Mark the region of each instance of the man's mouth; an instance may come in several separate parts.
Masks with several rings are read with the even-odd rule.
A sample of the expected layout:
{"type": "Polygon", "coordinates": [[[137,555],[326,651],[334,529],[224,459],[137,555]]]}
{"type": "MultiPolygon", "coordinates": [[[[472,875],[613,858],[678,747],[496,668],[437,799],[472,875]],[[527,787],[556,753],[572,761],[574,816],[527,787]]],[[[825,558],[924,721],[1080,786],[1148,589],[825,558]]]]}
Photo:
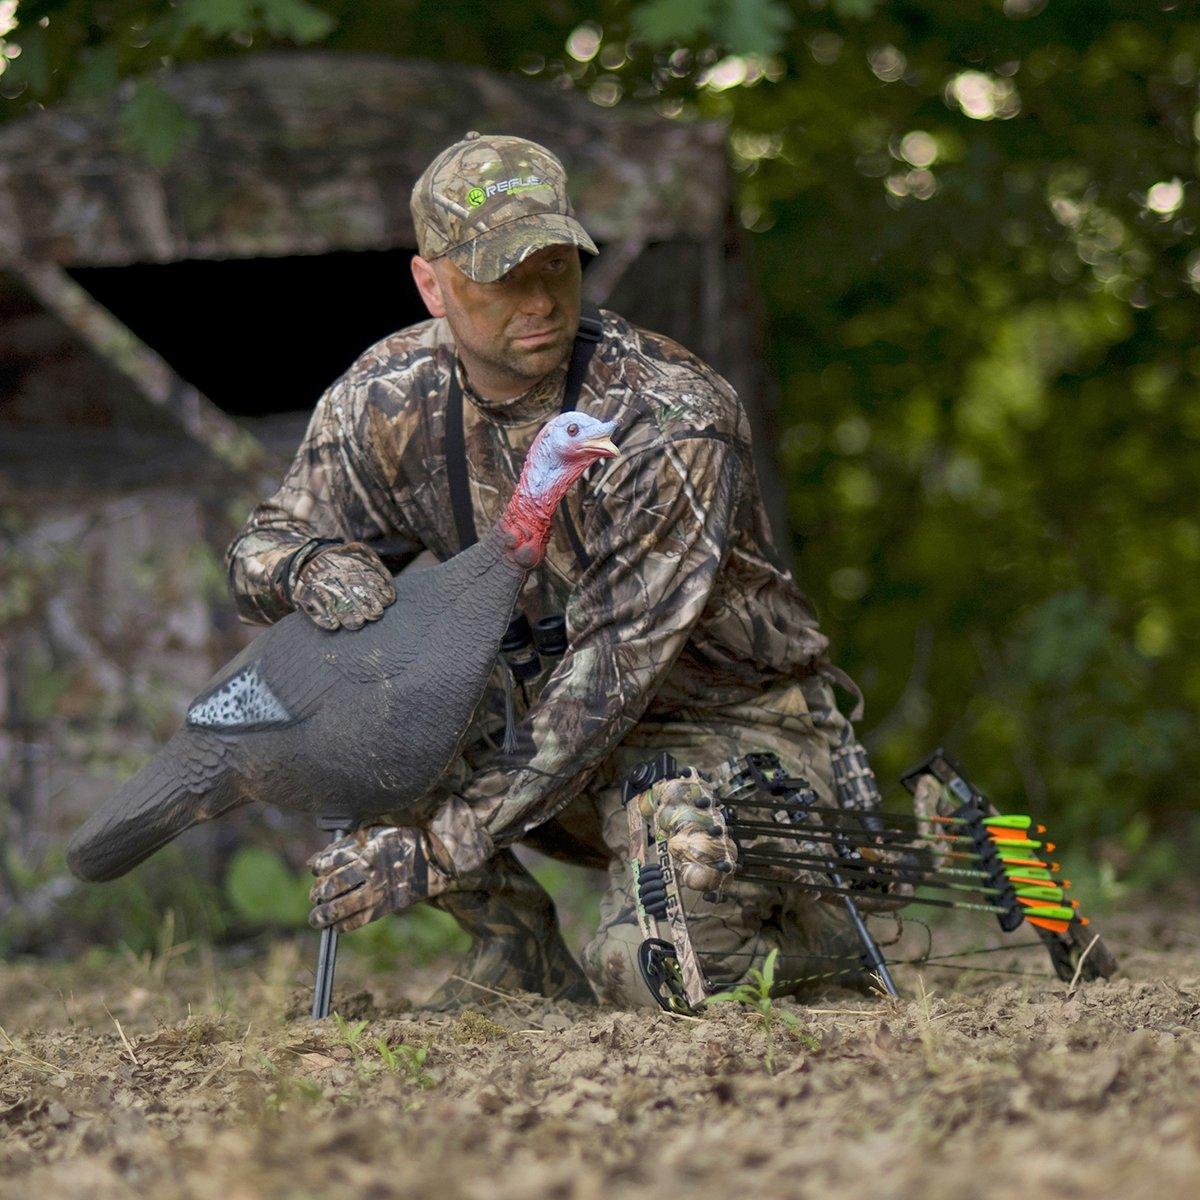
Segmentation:
{"type": "Polygon", "coordinates": [[[548,330],[520,336],[514,339],[517,343],[529,345],[536,345],[556,340],[559,336],[561,331],[558,327],[548,330]]]}

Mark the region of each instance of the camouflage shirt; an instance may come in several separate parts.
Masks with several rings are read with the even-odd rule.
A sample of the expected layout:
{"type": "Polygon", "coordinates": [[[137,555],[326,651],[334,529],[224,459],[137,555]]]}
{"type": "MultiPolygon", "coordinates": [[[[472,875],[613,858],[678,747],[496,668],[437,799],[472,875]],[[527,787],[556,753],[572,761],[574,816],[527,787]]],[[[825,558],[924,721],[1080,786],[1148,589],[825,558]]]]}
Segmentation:
{"type": "MultiPolygon", "coordinates": [[[[514,842],[568,804],[636,723],[721,722],[722,711],[812,675],[828,651],[812,609],[773,550],[751,458],[747,418],[728,382],[680,345],[605,311],[603,339],[591,361],[577,407],[602,420],[616,419],[620,457],[597,464],[565,499],[590,561],[578,562],[560,515],[556,517],[546,559],[528,580],[520,604],[531,621],[553,612],[566,613],[570,649],[533,684],[520,720],[516,754],[484,753],[459,789],[497,843],[514,842]]],[[[516,483],[525,454],[542,423],[561,408],[566,364],[516,398],[493,403],[470,389],[445,320],[431,320],[399,331],[370,348],[320,399],[301,447],[279,490],[257,508],[226,554],[239,614],[249,622],[272,622],[290,610],[282,576],[297,551],[315,537],[351,540],[402,539],[445,560],[459,550],[449,493],[444,445],[444,412],[452,369],[463,388],[465,438],[476,527],[484,531],[500,517],[516,483]]]]}

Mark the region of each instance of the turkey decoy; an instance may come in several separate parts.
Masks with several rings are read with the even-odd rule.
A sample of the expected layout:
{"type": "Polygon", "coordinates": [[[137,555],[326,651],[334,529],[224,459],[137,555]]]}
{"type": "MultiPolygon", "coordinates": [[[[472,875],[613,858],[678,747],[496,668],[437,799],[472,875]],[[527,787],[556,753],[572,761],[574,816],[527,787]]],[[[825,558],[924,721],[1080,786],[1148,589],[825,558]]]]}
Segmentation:
{"type": "Polygon", "coordinates": [[[76,875],[88,881],[108,881],[128,871],[187,828],[253,800],[317,814],[352,828],[372,817],[397,812],[429,792],[453,758],[483,694],[527,572],[542,560],[554,511],[569,488],[593,462],[618,453],[610,438],[616,424],[568,411],[547,422],[534,441],[505,514],[480,541],[435,568],[396,578],[397,599],[379,619],[355,631],[321,629],[303,614],[293,612],[265,631],[215,676],[188,709],[185,724],[118,793],[87,819],[68,844],[67,861],[76,875]]]}

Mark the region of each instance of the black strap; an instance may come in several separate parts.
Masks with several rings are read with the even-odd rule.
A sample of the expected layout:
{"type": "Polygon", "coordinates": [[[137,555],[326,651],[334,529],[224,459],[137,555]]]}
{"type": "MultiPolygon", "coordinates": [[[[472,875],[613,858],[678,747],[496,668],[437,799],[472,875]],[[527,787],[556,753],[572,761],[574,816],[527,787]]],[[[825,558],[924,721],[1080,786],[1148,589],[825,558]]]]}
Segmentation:
{"type": "MultiPolygon", "coordinates": [[[[571,411],[576,409],[584,380],[593,355],[602,338],[602,319],[598,307],[585,301],[582,306],[580,325],[574,342],[564,388],[564,394],[561,412],[571,411]]],[[[565,497],[559,507],[565,529],[578,563],[585,572],[590,567],[591,561],[571,514],[568,503],[565,497]]]]}
{"type": "Polygon", "coordinates": [[[465,446],[462,391],[458,378],[458,367],[456,362],[452,367],[449,393],[445,415],[445,431],[444,446],[451,503],[460,550],[475,544],[478,540],[470,494],[465,446]]]}
{"type": "MultiPolygon", "coordinates": [[[[470,494],[465,443],[462,390],[458,379],[457,364],[453,364],[445,416],[444,446],[451,503],[460,549],[465,549],[478,540],[470,494]]],[[[598,307],[586,301],[582,304],[579,328],[574,342],[565,382],[562,412],[575,410],[591,359],[603,335],[603,321],[598,307]]],[[[565,501],[560,508],[567,535],[580,566],[585,570],[592,564],[565,501]]]]}

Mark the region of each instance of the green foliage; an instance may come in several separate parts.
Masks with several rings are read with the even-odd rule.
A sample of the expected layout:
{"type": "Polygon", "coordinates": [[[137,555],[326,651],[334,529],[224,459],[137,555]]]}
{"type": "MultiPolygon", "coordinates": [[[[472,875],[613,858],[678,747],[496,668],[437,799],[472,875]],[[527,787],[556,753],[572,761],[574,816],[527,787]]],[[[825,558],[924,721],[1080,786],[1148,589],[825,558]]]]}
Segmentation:
{"type": "Polygon", "coordinates": [[[169,94],[153,82],[145,81],[138,84],[131,99],[121,111],[121,130],[123,140],[127,147],[142,154],[155,166],[164,166],[171,161],[182,142],[197,132],[198,125],[169,94]]]}
{"type": "Polygon", "coordinates": [[[414,1046],[404,1043],[392,1045],[382,1036],[377,1037],[372,1045],[379,1059],[369,1058],[363,1037],[369,1023],[366,1019],[348,1023],[336,1010],[333,1016],[339,1039],[351,1052],[361,1075],[368,1076],[382,1069],[405,1076],[412,1084],[423,1090],[436,1086],[436,1080],[424,1070],[429,1051],[427,1046],[414,1046]]]}
{"type": "Polygon", "coordinates": [[[402,914],[374,921],[345,936],[342,943],[349,951],[368,960],[373,971],[425,965],[445,956],[464,953],[471,941],[450,915],[425,904],[420,904],[402,914]]]}
{"type": "Polygon", "coordinates": [[[178,6],[176,20],[180,33],[196,30],[212,38],[238,33],[254,27],[257,4],[252,0],[186,0],[178,6]]]}
{"type": "Polygon", "coordinates": [[[633,34],[653,45],[664,45],[676,42],[688,42],[699,36],[710,27],[721,6],[720,0],[649,0],[632,11],[630,25],[633,34]]]}
{"type": "Polygon", "coordinates": [[[335,1011],[333,1017],[340,1039],[351,1051],[355,1058],[360,1058],[363,1052],[361,1044],[362,1035],[369,1022],[365,1020],[347,1022],[340,1013],[335,1011]]]}
{"type": "Polygon", "coordinates": [[[633,9],[630,15],[630,29],[634,37],[654,46],[664,47],[696,41],[706,35],[732,53],[768,55],[781,49],[784,34],[794,23],[786,5],[776,0],[648,0],[633,9]]]}
{"type": "Polygon", "coordinates": [[[275,37],[301,43],[318,41],[328,35],[336,24],[329,14],[301,0],[187,0],[179,6],[176,19],[179,39],[194,30],[214,39],[230,36],[245,36],[263,28],[275,37]]]}
{"type": "Polygon", "coordinates": [[[10,848],[6,851],[0,877],[12,885],[22,901],[6,909],[0,923],[0,957],[24,953],[71,954],[85,947],[122,947],[136,957],[159,961],[170,957],[170,947],[178,943],[218,941],[227,928],[227,914],[219,891],[203,880],[178,845],[168,847],[128,875],[102,885],[63,885],[69,877],[60,852],[32,867],[10,848]]]}
{"type": "Polygon", "coordinates": [[[310,906],[308,895],[311,880],[290,870],[276,852],[261,847],[245,846],[237,851],[230,862],[225,881],[226,896],[233,910],[243,922],[256,926],[268,925],[285,928],[301,928],[305,926],[310,906]]]}
{"type": "Polygon", "coordinates": [[[299,44],[304,44],[319,41],[331,32],[336,23],[329,14],[303,0],[265,0],[261,5],[261,21],[266,30],[276,38],[288,39],[299,44]]]}
{"type": "Polygon", "coordinates": [[[731,988],[707,997],[706,1004],[731,1003],[752,1009],[764,1032],[766,1043],[764,1065],[768,1074],[773,1074],[775,1058],[775,1035],[777,1027],[781,1025],[810,1050],[820,1049],[818,1040],[802,1030],[795,1014],[778,1006],[772,995],[776,985],[775,970],[779,951],[776,947],[770,951],[761,968],[751,968],[746,981],[731,988]]]}
{"type": "MultiPolygon", "coordinates": [[[[1057,0],[1053,4],[764,0],[532,0],[528,3],[417,0],[404,6],[325,0],[312,9],[279,0],[190,0],[169,11],[143,0],[112,0],[100,22],[86,0],[24,0],[9,40],[22,48],[0,80],[10,112],[103,90],[203,56],[251,53],[297,40],[341,50],[439,57],[554,78],[586,92],[602,77],[682,118],[711,117],[727,125],[737,201],[767,319],[770,363],[779,391],[774,419],[800,583],[815,600],[838,661],[862,683],[869,702],[863,729],[884,781],[940,741],[954,749],[1002,808],[1034,810],[1106,872],[1112,888],[1170,870],[1165,855],[1195,838],[1193,780],[1200,776],[1200,664],[1186,651],[1200,620],[1195,580],[1200,564],[1200,387],[1197,151],[1200,17],[1184,6],[1057,0]],[[584,21],[600,29],[602,50],[584,63],[564,52],[567,35],[584,21]],[[733,66],[714,82],[713,67],[739,53],[759,60],[733,66]]],[[[383,958],[401,954],[401,922],[381,921],[347,941],[383,958]]],[[[137,87],[147,139],[187,136],[159,99],[137,87]]],[[[19,577],[0,593],[0,621],[36,602],[37,584],[19,577]]]]}
{"type": "Polygon", "coordinates": [[[436,1086],[436,1079],[423,1070],[429,1051],[427,1046],[415,1047],[402,1042],[391,1047],[384,1038],[380,1037],[376,1041],[376,1048],[383,1065],[387,1070],[405,1075],[408,1080],[423,1090],[436,1086]]]}
{"type": "Polygon", "coordinates": [[[84,101],[100,99],[112,93],[120,79],[134,77],[138,83],[121,100],[120,125],[124,146],[159,168],[168,165],[198,126],[158,81],[169,66],[209,55],[237,53],[253,45],[310,44],[327,39],[337,24],[332,14],[304,0],[185,0],[170,6],[146,0],[113,0],[101,17],[89,0],[26,0],[17,8],[17,26],[6,39],[20,50],[0,74],[0,97],[23,102],[3,115],[16,115],[28,101],[43,103],[65,99],[84,101]]]}
{"type": "Polygon", "coordinates": [[[713,27],[715,40],[733,53],[766,56],[776,53],[783,47],[785,33],[793,26],[793,19],[786,5],[776,0],[731,0],[723,6],[713,27]]]}

